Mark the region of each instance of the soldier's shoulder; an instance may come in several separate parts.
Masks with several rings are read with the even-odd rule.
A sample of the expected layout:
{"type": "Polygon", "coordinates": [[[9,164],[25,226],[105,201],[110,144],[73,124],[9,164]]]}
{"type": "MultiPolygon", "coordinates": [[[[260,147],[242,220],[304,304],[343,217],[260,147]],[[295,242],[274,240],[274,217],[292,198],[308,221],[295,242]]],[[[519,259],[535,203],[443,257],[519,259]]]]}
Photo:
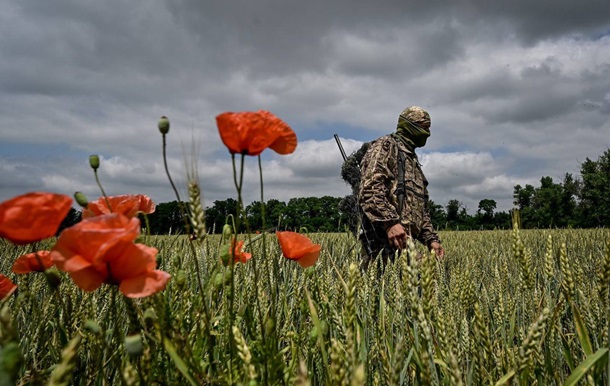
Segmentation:
{"type": "Polygon", "coordinates": [[[389,135],[385,135],[371,142],[371,148],[381,148],[385,151],[388,151],[395,146],[396,146],[396,141],[394,137],[390,134],[389,135]]]}

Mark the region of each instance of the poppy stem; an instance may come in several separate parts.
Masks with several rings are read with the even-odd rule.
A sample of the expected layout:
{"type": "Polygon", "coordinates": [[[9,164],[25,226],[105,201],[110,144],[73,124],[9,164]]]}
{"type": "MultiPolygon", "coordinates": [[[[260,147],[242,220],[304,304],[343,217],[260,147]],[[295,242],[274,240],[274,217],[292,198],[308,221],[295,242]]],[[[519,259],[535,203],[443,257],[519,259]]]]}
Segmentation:
{"type": "MultiPolygon", "coordinates": [[[[260,155],[258,155],[258,162],[260,181],[260,200],[262,223],[262,261],[266,261],[266,240],[265,233],[266,228],[265,215],[264,191],[262,164],[260,155]]],[[[264,320],[261,313],[259,300],[257,295],[256,297],[257,305],[260,317],[262,345],[266,347],[265,335],[266,335],[264,324],[264,320]]],[[[271,297],[272,305],[273,324],[275,327],[275,297],[278,291],[277,276],[275,274],[275,279],[276,291],[273,292],[271,297]]],[[[263,384],[268,384],[268,364],[266,359],[264,362],[263,384]]],[[[255,282],[254,280],[255,292],[258,296],[258,281],[256,266],[254,266],[255,282]]],[[[274,271],[277,263],[273,258],[274,266],[274,271]]]]}
{"type": "MultiPolygon", "coordinates": [[[[206,315],[205,331],[208,337],[208,354],[210,361],[211,372],[213,373],[216,367],[213,354],[213,348],[215,340],[210,331],[210,312],[205,297],[206,292],[204,287],[196,250],[193,241],[189,242],[189,243],[193,258],[199,290],[202,297],[205,317],[206,315]]],[[[172,179],[168,167],[167,163],[166,146],[167,148],[166,133],[162,133],[162,153],[164,166],[168,179],[177,198],[182,218],[184,219],[185,225],[185,230],[186,234],[190,235],[190,222],[184,204],[172,179]]],[[[182,258],[180,254],[179,261],[179,265],[182,266],[182,258]]]]}
{"type": "Polygon", "coordinates": [[[171,177],[168,167],[167,163],[166,150],[166,134],[162,134],[162,150],[164,166],[169,182],[173,189],[179,203],[182,203],[179,193],[171,177]]]}
{"type": "Polygon", "coordinates": [[[101,191],[104,198],[109,211],[112,213],[112,209],[107,196],[100,181],[98,176],[97,169],[94,169],[94,174],[96,182],[101,191]]]}
{"type": "MultiPolygon", "coordinates": [[[[235,347],[235,341],[233,331],[232,329],[235,318],[234,306],[235,290],[235,279],[234,275],[235,259],[235,249],[231,244],[231,256],[230,260],[231,278],[231,282],[229,300],[229,323],[230,355],[229,365],[233,363],[235,347]]],[[[235,155],[231,153],[234,181],[238,196],[236,212],[235,240],[237,240],[237,236],[241,225],[243,203],[242,200],[242,190],[245,158],[242,153],[240,161],[239,182],[237,176],[237,172],[235,162],[235,155]]]]}

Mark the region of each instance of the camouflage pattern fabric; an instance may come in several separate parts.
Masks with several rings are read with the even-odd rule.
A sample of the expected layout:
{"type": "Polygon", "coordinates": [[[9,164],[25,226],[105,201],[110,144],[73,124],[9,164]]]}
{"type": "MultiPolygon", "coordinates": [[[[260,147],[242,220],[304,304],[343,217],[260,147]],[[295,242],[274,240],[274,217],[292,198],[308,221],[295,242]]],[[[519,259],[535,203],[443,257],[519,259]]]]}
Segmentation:
{"type": "Polygon", "coordinates": [[[430,126],[431,122],[429,114],[423,109],[417,106],[413,106],[403,110],[398,119],[398,120],[396,133],[412,147],[421,147],[425,146],[427,139],[430,135],[430,126]]]}
{"type": "Polygon", "coordinates": [[[397,134],[391,134],[380,138],[372,143],[364,157],[361,166],[362,176],[358,196],[358,203],[362,221],[362,230],[359,236],[364,248],[362,254],[363,259],[362,268],[366,269],[369,263],[380,254],[384,265],[395,256],[396,249],[390,245],[387,239],[386,230],[391,226],[400,222],[410,236],[427,246],[433,241],[440,241],[431,224],[427,203],[429,198],[427,188],[428,183],[424,175],[415,153],[397,134]],[[405,196],[402,213],[398,213],[399,203],[395,192],[399,183],[398,170],[399,152],[403,152],[406,161],[404,166],[405,196]]]}

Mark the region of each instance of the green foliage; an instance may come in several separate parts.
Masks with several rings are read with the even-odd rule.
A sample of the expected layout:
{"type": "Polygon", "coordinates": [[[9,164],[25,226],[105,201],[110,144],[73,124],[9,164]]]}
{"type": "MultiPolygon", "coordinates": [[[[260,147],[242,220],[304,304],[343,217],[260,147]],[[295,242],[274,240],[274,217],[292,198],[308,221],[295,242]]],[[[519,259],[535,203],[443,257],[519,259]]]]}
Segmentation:
{"type": "Polygon", "coordinates": [[[590,227],[599,227],[601,226],[610,227],[610,148],[599,157],[597,161],[593,161],[588,158],[581,166],[582,188],[579,208],[581,215],[581,222],[583,226],[590,227]]]}
{"type": "MultiPolygon", "coordinates": [[[[150,229],[149,234],[170,234],[185,233],[185,220],[181,213],[179,201],[173,201],[171,202],[157,204],[155,212],[147,216],[150,229]]],[[[143,220],[142,224],[147,224],[143,220]]]]}
{"type": "MultiPolygon", "coordinates": [[[[320,233],[308,235],[324,249],[316,266],[305,270],[283,257],[274,235],[242,235],[253,260],[227,268],[219,263],[221,236],[209,235],[193,250],[187,236],[144,236],[146,243],[159,249],[160,267],[174,276],[164,291],[149,298],[133,301],[124,300],[113,285],[83,293],[65,275],[56,291],[49,287],[42,274],[10,276],[19,286],[18,294],[6,300],[0,323],[0,345],[3,353],[15,353],[18,368],[8,363],[2,371],[10,371],[16,384],[222,384],[367,384],[460,385],[491,384],[575,384],[579,381],[607,385],[609,303],[606,279],[610,264],[610,236],[607,230],[545,230],[441,232],[448,257],[441,261],[430,258],[424,251],[412,248],[387,267],[383,276],[358,270],[357,241],[351,233],[320,233]],[[201,292],[192,262],[198,260],[203,286],[201,292]],[[416,258],[418,252],[425,254],[421,261],[416,258]]],[[[0,272],[10,272],[11,261],[29,249],[0,242],[0,272]]]]}

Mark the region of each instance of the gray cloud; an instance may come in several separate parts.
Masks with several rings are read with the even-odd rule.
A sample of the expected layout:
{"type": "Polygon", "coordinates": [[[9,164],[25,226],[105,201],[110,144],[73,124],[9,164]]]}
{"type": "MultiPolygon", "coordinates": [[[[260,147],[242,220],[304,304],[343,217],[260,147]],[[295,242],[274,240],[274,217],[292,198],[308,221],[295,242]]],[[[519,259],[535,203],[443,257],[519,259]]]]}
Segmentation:
{"type": "MultiPolygon", "coordinates": [[[[188,169],[195,163],[207,205],[235,195],[230,156],[219,139],[214,117],[223,111],[270,110],[291,125],[301,141],[294,155],[281,157],[268,150],[263,154],[265,197],[286,200],[292,197],[348,194],[349,189],[339,177],[341,159],[331,134],[338,131],[349,154],[364,142],[394,130],[398,113],[408,105],[423,105],[432,115],[432,138],[420,153],[434,202],[443,204],[454,198],[465,202],[472,211],[483,197],[497,199],[500,208],[509,209],[514,184],[537,183],[544,174],[559,180],[565,172],[576,173],[586,157],[594,159],[610,146],[610,6],[603,0],[545,2],[518,0],[501,4],[480,0],[427,2],[425,6],[411,1],[265,1],[129,1],[58,0],[52,3],[27,0],[0,4],[0,139],[0,201],[28,190],[53,190],[69,194],[78,189],[90,196],[100,195],[86,160],[89,153],[102,156],[100,175],[108,194],[142,192],[161,202],[175,199],[166,179],[161,153],[161,137],[156,128],[157,118],[167,114],[172,122],[167,149],[169,165],[175,180],[184,188],[188,169]]],[[[248,157],[244,177],[244,198],[249,201],[260,199],[257,159],[248,157]]]]}

